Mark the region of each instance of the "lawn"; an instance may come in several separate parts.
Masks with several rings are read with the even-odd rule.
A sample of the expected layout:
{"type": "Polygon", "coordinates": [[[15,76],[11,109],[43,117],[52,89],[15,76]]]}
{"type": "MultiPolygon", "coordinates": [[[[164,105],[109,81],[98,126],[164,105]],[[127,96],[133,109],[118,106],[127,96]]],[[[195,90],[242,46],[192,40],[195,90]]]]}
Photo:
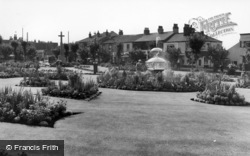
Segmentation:
{"type": "MultiPolygon", "coordinates": [[[[79,156],[82,155],[121,156],[134,155],[138,156],[157,155],[169,156],[174,155],[188,155],[192,156],[205,155],[241,155],[243,156],[250,155],[250,107],[225,106],[205,104],[191,101],[190,98],[195,97],[196,93],[148,92],[142,92],[108,89],[100,89],[103,93],[96,99],[89,102],[76,100],[68,99],[68,109],[77,112],[83,112],[80,114],[71,116],[56,122],[55,128],[35,127],[18,124],[4,123],[0,122],[0,140],[13,139],[19,140],[26,139],[42,139],[48,139],[65,140],[65,155],[79,156]]],[[[12,79],[1,79],[0,87],[18,84],[21,78],[14,78],[12,79]]],[[[247,101],[250,101],[250,91],[245,89],[238,89],[240,93],[245,95],[247,101]]],[[[60,98],[50,98],[57,101],[60,98]]],[[[31,88],[34,91],[38,88],[31,88]]]]}

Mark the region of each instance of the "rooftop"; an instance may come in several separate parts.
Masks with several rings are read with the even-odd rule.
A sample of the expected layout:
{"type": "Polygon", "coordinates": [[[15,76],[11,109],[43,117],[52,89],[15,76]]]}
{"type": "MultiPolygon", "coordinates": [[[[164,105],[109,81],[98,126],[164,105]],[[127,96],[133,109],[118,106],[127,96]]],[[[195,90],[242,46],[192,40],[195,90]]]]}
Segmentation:
{"type": "Polygon", "coordinates": [[[144,35],[135,41],[136,42],[145,42],[152,41],[156,41],[156,38],[159,37],[159,41],[162,41],[168,39],[172,34],[173,36],[173,32],[171,31],[169,32],[163,32],[163,34],[156,33],[152,33],[148,35],[144,35]]]}
{"type": "Polygon", "coordinates": [[[143,35],[141,34],[137,35],[119,35],[115,36],[111,39],[103,43],[106,43],[104,44],[113,43],[124,43],[133,42],[135,41],[143,35]]]}
{"type": "MultiPolygon", "coordinates": [[[[177,33],[179,34],[175,34],[166,42],[184,42],[188,41],[188,38],[184,36],[184,33],[177,33]]],[[[206,42],[223,42],[221,41],[216,39],[208,36],[206,34],[206,42]]]]}
{"type": "MultiPolygon", "coordinates": [[[[103,32],[102,35],[101,33],[99,37],[97,34],[93,35],[90,39],[90,37],[83,39],[77,42],[83,43],[86,42],[84,43],[94,42],[96,39],[97,42],[105,40],[107,37],[106,32],[103,32]]],[[[117,35],[118,34],[113,31],[112,31],[110,32],[109,33],[109,37],[113,37],[117,35]]]]}

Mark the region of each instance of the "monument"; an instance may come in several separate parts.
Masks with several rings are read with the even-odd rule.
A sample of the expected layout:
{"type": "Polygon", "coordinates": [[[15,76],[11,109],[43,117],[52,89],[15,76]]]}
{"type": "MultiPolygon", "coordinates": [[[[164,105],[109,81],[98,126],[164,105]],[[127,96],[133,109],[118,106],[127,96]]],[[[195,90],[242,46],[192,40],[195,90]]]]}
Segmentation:
{"type": "Polygon", "coordinates": [[[62,30],[60,34],[61,35],[57,35],[60,37],[60,55],[58,57],[59,60],[63,62],[66,62],[66,59],[64,53],[63,40],[64,34],[63,36],[62,30]]]}

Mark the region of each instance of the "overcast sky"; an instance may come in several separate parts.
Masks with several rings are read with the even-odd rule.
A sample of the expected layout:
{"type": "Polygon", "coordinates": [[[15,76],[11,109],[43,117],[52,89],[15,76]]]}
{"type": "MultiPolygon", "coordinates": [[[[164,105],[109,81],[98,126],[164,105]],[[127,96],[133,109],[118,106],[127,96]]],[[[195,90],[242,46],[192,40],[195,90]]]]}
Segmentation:
{"type": "Polygon", "coordinates": [[[223,45],[228,48],[235,44],[239,41],[239,33],[250,33],[250,8],[249,10],[250,0],[0,0],[0,22],[0,34],[4,39],[8,39],[16,32],[19,38],[22,36],[22,27],[24,31],[24,39],[26,39],[26,32],[29,32],[29,40],[37,40],[59,42],[60,40],[58,36],[61,30],[66,36],[63,40],[67,42],[67,33],[69,30],[70,36],[70,42],[74,42],[87,37],[89,32],[93,33],[98,31],[103,32],[107,30],[110,31],[114,31],[118,33],[119,29],[123,30],[124,34],[136,34],[143,33],[144,28],[148,27],[151,32],[156,32],[159,25],[163,26],[164,31],[171,31],[174,23],[178,24],[180,32],[182,32],[184,24],[188,22],[191,18],[195,18],[200,16],[206,19],[223,13],[231,12],[230,20],[238,24],[235,28],[236,33],[217,38],[218,39],[223,41],[223,45]]]}

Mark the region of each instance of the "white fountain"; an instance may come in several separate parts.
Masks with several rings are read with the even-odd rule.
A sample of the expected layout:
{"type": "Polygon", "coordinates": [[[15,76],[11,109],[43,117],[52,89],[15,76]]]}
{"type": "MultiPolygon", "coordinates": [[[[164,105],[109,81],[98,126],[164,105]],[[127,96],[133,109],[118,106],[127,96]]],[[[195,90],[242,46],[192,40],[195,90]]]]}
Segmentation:
{"type": "MultiPolygon", "coordinates": [[[[150,53],[158,52],[152,57],[152,58],[146,61],[147,69],[153,73],[156,73],[161,72],[168,68],[168,61],[167,61],[163,58],[158,55],[164,51],[161,48],[157,47],[152,49],[151,48],[150,53]]],[[[156,46],[158,42],[158,40],[159,38],[156,38],[156,46]]]]}

